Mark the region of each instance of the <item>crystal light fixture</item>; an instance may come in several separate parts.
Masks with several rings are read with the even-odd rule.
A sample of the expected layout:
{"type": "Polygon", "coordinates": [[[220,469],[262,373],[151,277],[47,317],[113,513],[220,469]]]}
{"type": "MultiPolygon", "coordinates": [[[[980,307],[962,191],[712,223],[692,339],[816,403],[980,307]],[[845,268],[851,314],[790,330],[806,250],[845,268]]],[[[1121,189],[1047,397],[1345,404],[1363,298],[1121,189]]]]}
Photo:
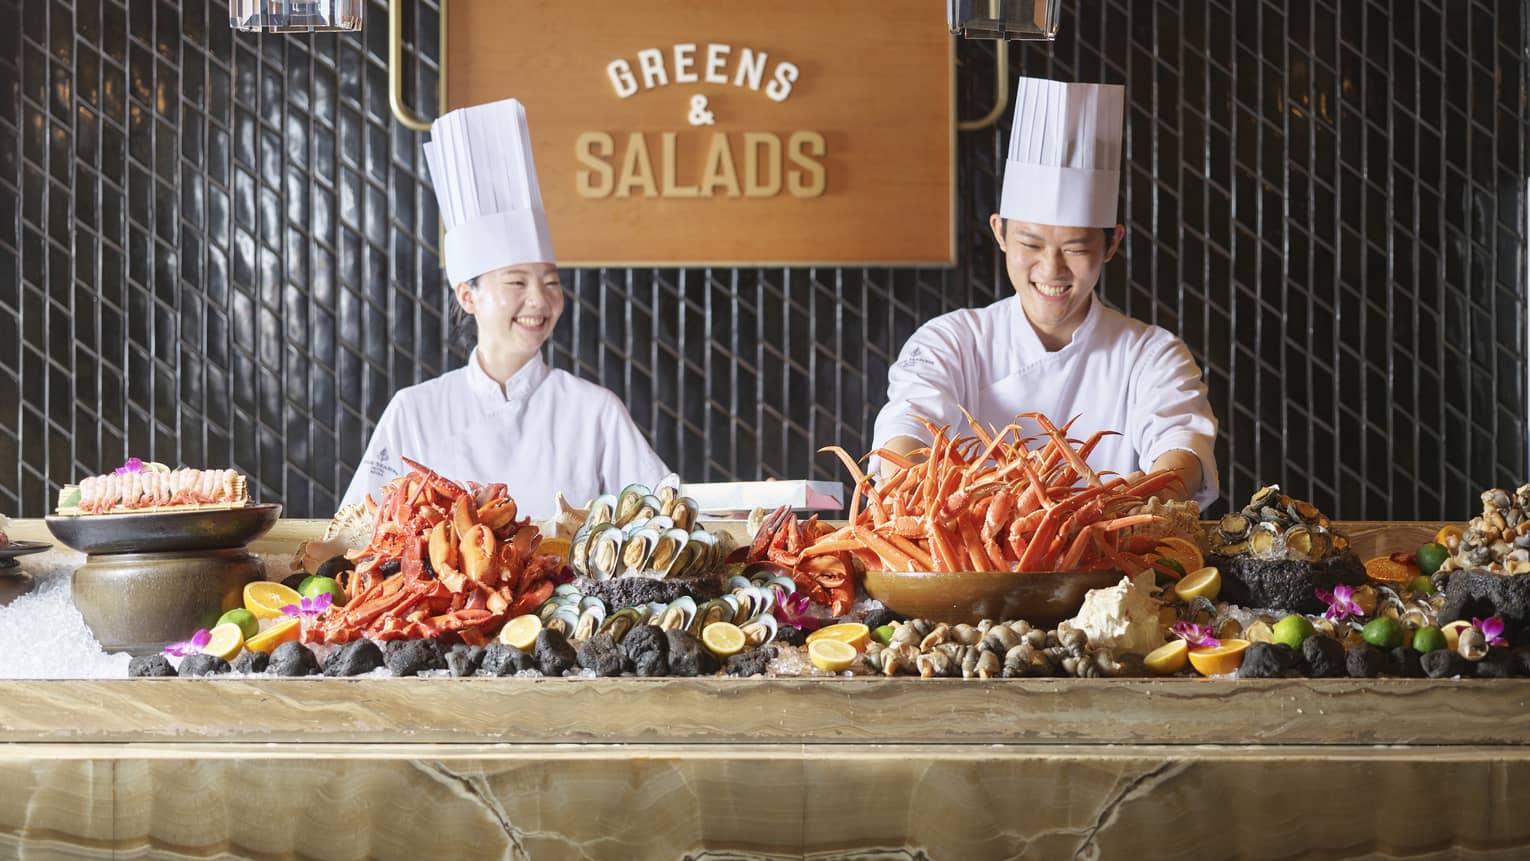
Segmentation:
{"type": "Polygon", "coordinates": [[[1055,39],[1059,14],[1060,0],[947,0],[948,22],[950,31],[968,38],[1033,41],[1050,41],[1055,39]]]}

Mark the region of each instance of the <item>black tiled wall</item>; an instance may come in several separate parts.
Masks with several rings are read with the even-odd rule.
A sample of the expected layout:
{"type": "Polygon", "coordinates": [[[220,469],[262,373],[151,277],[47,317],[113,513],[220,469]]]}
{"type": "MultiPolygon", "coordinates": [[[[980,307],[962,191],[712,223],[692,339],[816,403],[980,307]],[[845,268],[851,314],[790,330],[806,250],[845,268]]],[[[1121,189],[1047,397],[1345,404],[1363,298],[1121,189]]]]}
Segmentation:
{"type": "MultiPolygon", "coordinates": [[[[361,36],[253,37],[228,30],[225,3],[106,0],[0,0],[0,512],[42,515],[58,482],[115,466],[128,454],[196,465],[230,463],[252,475],[258,498],[285,502],[289,516],[327,516],[391,392],[461,363],[466,347],[451,329],[435,251],[438,226],[416,136],[390,120],[386,82],[386,4],[372,0],[361,36]]],[[[1205,368],[1222,431],[1218,449],[1227,495],[1240,498],[1273,479],[1343,518],[1467,518],[1481,486],[1528,479],[1526,415],[1527,16],[1522,2],[1184,2],[1070,3],[1056,45],[1013,44],[1010,72],[1128,84],[1125,256],[1109,266],[1101,290],[1108,303],[1182,334],[1205,368]]],[[[573,272],[570,306],[550,348],[552,361],[622,393],[664,457],[693,480],[840,474],[815,448],[833,441],[864,450],[895,351],[921,321],[959,306],[989,302],[1009,289],[988,233],[1009,117],[995,129],[960,135],[960,265],[957,269],[609,270],[573,272]]],[[[408,16],[411,102],[434,114],[438,2],[416,0],[408,16]]],[[[993,101],[992,44],[959,45],[961,114],[984,114],[993,101]]]]}

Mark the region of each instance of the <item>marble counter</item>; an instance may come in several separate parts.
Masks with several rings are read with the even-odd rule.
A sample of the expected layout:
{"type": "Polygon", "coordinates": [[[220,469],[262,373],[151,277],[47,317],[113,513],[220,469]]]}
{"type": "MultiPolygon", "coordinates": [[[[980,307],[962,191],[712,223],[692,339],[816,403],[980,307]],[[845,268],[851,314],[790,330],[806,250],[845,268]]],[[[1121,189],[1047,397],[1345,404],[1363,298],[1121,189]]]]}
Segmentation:
{"type": "MultiPolygon", "coordinates": [[[[406,859],[439,858],[711,859],[1258,858],[1525,858],[1530,848],[1530,681],[1270,680],[645,679],[225,679],[0,681],[0,859],[406,859]]],[[[1352,527],[1363,554],[1400,549],[1431,535],[1434,523],[1352,527]]],[[[318,526],[308,522],[253,548],[274,561],[318,526]]]]}

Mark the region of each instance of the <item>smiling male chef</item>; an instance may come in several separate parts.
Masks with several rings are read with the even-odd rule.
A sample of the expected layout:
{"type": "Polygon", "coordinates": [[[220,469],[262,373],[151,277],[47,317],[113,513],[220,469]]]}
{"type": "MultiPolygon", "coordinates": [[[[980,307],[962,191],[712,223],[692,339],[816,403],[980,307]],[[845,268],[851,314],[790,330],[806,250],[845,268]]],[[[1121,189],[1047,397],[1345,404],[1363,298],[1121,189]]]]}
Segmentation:
{"type": "MultiPolygon", "coordinates": [[[[1078,415],[1069,435],[1081,439],[1099,430],[1121,432],[1102,440],[1088,459],[1092,467],[1125,475],[1144,470],[1173,469],[1184,479],[1184,495],[1206,507],[1220,494],[1213,448],[1217,428],[1198,366],[1183,342],[1166,330],[1135,320],[1104,306],[1094,293],[1104,265],[1115,256],[1126,230],[1117,221],[1124,91],[1120,85],[1079,84],[1020,78],[999,213],[989,218],[1016,293],[984,308],[958,310],[932,320],[913,333],[889,374],[888,401],[875,422],[874,445],[904,454],[929,444],[929,435],[915,414],[969,433],[963,407],[984,424],[1003,428],[1020,413],[1039,412],[1060,423],[1078,415]]],[[[1040,428],[1030,419],[1020,422],[1024,436],[1040,435],[1040,428]]]]}

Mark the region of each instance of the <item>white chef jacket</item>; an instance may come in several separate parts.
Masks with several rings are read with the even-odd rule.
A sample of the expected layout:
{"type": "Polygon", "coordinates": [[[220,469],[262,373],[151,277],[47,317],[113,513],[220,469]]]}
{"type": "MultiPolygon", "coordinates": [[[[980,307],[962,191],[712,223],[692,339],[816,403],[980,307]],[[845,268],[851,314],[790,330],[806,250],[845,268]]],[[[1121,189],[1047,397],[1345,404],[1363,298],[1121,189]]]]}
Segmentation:
{"type": "Polygon", "coordinates": [[[537,355],[501,386],[482,369],[475,351],[465,366],[398,392],[386,407],[342,504],[359,503],[368,492],[377,501],[379,487],[408,471],[401,458],[406,457],[458,482],[505,483],[521,515],[540,520],[555,515],[557,492],[579,507],[601,493],[617,491],[635,481],[651,487],[670,472],[631,419],[623,403],[609,390],[547,366],[537,355]]]}
{"type": "MultiPolygon", "coordinates": [[[[1105,437],[1087,458],[1091,468],[1123,474],[1148,469],[1163,454],[1181,449],[1197,456],[1202,466],[1203,484],[1192,496],[1204,509],[1220,495],[1213,448],[1217,427],[1200,371],[1185,344],[1167,331],[1106,308],[1095,298],[1068,346],[1049,353],[1027,318],[1018,296],[1012,295],[985,308],[960,310],[938,317],[916,330],[889,371],[888,404],[881,410],[874,427],[874,448],[902,434],[928,441],[929,433],[910,413],[952,426],[952,433],[972,433],[960,409],[964,407],[983,424],[1005,427],[1021,412],[1041,412],[1059,425],[1078,414],[1068,436],[1081,440],[1100,430],[1119,431],[1122,435],[1105,437]]],[[[1023,437],[1041,435],[1040,427],[1031,418],[1020,422],[1023,437]]]]}

